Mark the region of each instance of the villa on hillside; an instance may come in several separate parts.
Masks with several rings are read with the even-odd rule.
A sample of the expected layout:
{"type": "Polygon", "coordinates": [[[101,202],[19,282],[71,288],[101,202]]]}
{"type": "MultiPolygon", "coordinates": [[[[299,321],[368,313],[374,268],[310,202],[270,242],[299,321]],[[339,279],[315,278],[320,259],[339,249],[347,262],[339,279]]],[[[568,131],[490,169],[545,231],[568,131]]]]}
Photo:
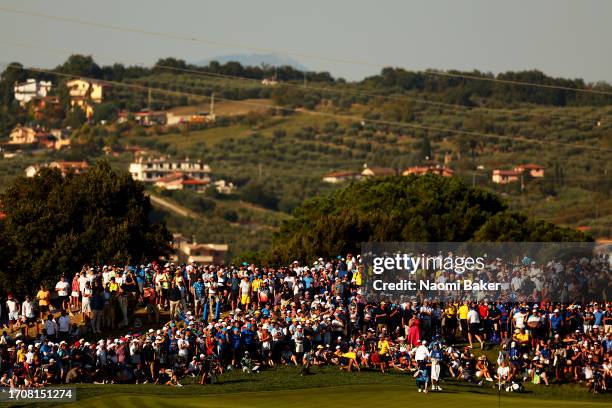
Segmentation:
{"type": "Polygon", "coordinates": [[[33,144],[38,142],[36,137],[37,131],[31,127],[24,126],[18,125],[11,131],[9,137],[10,137],[9,144],[33,144]]]}
{"type": "Polygon", "coordinates": [[[518,181],[521,174],[513,170],[506,170],[494,169],[492,175],[492,182],[498,184],[506,184],[513,183],[518,181]]]}
{"type": "Polygon", "coordinates": [[[14,97],[19,103],[23,107],[32,100],[36,98],[42,98],[46,97],[50,92],[52,88],[52,83],[49,81],[39,81],[31,78],[21,83],[16,83],[13,88],[14,92],[14,97]]]}
{"type": "Polygon", "coordinates": [[[101,103],[103,100],[103,86],[101,82],[84,80],[79,78],[66,82],[66,86],[69,90],[71,106],[79,106],[85,113],[87,118],[93,117],[94,108],[94,104],[101,103]]]}
{"type": "Polygon", "coordinates": [[[156,180],[153,185],[161,189],[170,190],[181,190],[202,191],[206,189],[210,183],[209,180],[198,180],[191,177],[183,173],[179,172],[176,172],[169,175],[156,180]]]}
{"type": "Polygon", "coordinates": [[[209,183],[211,180],[210,176],[211,170],[209,166],[200,160],[193,161],[188,158],[184,159],[174,159],[164,156],[154,158],[141,156],[129,165],[129,171],[134,179],[147,183],[153,183],[165,177],[176,173],[180,173],[193,179],[209,183]]]}
{"type": "Polygon", "coordinates": [[[131,118],[141,126],[148,127],[148,126],[163,125],[167,124],[168,120],[168,113],[164,111],[153,111],[143,110],[141,111],[132,113],[132,112],[123,111],[119,112],[118,117],[118,123],[125,123],[131,118]]]}

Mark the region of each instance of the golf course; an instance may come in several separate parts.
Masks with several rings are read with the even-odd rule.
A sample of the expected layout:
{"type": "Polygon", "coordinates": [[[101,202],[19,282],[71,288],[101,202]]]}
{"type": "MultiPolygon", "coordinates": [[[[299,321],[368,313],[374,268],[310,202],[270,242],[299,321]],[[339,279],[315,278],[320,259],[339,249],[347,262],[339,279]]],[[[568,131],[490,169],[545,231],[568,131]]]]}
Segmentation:
{"type": "Polygon", "coordinates": [[[281,367],[250,375],[235,371],[223,374],[220,379],[222,383],[203,386],[195,383],[195,378],[189,377],[183,380],[183,388],[149,384],[138,385],[92,384],[75,385],[78,402],[62,406],[89,407],[163,407],[180,406],[185,408],[192,407],[228,408],[239,407],[336,407],[341,405],[355,407],[403,407],[407,406],[444,408],[468,407],[472,408],[497,407],[511,408],[540,407],[612,407],[612,398],[611,394],[593,395],[583,386],[574,384],[549,386],[526,384],[524,393],[499,393],[493,383],[485,383],[481,386],[451,379],[442,382],[443,392],[417,393],[412,375],[408,373],[392,373],[384,375],[378,372],[370,371],[347,373],[331,368],[313,368],[310,375],[301,378],[299,369],[291,367],[281,367]]]}

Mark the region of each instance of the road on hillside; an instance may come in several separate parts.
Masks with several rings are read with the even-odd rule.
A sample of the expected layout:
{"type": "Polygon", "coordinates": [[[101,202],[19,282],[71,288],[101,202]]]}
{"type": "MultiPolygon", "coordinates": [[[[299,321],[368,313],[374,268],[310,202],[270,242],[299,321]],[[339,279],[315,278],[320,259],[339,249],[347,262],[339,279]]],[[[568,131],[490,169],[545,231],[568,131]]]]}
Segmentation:
{"type": "Polygon", "coordinates": [[[149,195],[150,199],[152,203],[162,207],[180,216],[190,218],[198,218],[198,214],[184,207],[170,202],[160,197],[150,194],[149,195]]]}

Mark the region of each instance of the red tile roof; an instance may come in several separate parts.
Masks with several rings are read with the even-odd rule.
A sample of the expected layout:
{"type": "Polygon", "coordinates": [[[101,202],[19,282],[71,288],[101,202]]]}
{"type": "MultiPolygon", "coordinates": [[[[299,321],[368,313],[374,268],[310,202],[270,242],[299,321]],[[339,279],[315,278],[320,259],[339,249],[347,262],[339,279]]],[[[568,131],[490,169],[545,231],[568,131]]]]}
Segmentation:
{"type": "Polygon", "coordinates": [[[199,180],[191,178],[187,178],[180,182],[184,185],[207,185],[208,183],[207,181],[199,180]]]}

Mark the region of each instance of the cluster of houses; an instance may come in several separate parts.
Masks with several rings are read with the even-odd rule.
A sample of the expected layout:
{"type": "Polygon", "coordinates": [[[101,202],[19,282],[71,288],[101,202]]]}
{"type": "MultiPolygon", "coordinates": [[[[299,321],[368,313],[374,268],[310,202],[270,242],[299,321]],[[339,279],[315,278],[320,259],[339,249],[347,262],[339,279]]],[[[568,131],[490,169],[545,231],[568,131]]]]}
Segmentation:
{"type": "Polygon", "coordinates": [[[492,182],[496,184],[508,184],[518,182],[523,177],[527,175],[532,178],[544,178],[544,167],[536,164],[522,164],[516,166],[511,170],[494,169],[492,173],[492,182]]]}
{"type": "MultiPolygon", "coordinates": [[[[359,180],[377,177],[397,176],[399,172],[392,168],[384,167],[369,167],[364,164],[364,168],[361,172],[347,171],[341,171],[331,172],[324,175],[321,181],[332,184],[336,184],[348,181],[359,180]]],[[[402,176],[415,175],[436,174],[445,177],[453,176],[454,172],[449,167],[431,164],[430,165],[409,167],[400,173],[402,176]]]]}
{"type": "Polygon", "coordinates": [[[191,114],[180,114],[169,111],[155,111],[147,109],[144,109],[138,112],[120,111],[118,117],[118,123],[124,123],[132,120],[139,124],[140,126],[147,127],[159,125],[176,125],[186,123],[213,123],[216,121],[214,95],[212,93],[209,111],[196,112],[191,114]]]}
{"type": "Polygon", "coordinates": [[[85,172],[90,167],[86,161],[54,161],[54,162],[42,164],[37,164],[29,166],[25,169],[26,177],[35,177],[42,168],[46,168],[59,169],[62,175],[65,176],[71,172],[77,174],[85,172]]]}
{"type": "MultiPolygon", "coordinates": [[[[65,83],[70,99],[70,105],[74,107],[78,106],[84,111],[88,120],[93,117],[95,106],[103,101],[103,84],[100,82],[78,78],[70,80],[65,83]]],[[[58,96],[52,96],[51,93],[53,87],[50,81],[40,81],[30,78],[24,82],[15,84],[13,88],[15,98],[23,108],[31,104],[37,109],[42,109],[50,105],[59,105],[60,102],[58,96]]]]}
{"type": "MultiPolygon", "coordinates": [[[[121,111],[118,116],[118,122],[123,123],[132,120],[145,127],[159,125],[175,125],[185,123],[210,123],[216,120],[214,108],[214,93],[211,97],[210,110],[206,112],[198,112],[191,114],[177,114],[172,112],[144,109],[138,112],[121,111]]],[[[51,81],[39,81],[35,79],[27,79],[26,81],[14,84],[14,96],[22,107],[31,106],[36,117],[36,112],[41,112],[49,106],[55,105],[59,107],[60,101],[58,97],[50,95],[53,87],[51,81]]],[[[65,85],[68,90],[71,106],[81,108],[85,113],[87,119],[92,119],[97,104],[103,102],[104,83],[96,81],[77,78],[66,82],[65,85]]]]}
{"type": "MultiPolygon", "coordinates": [[[[450,177],[454,175],[453,170],[443,165],[432,164],[409,167],[403,171],[399,172],[392,168],[382,167],[369,167],[364,164],[364,168],[361,172],[349,171],[337,171],[328,173],[322,176],[322,181],[331,184],[336,184],[348,181],[359,180],[375,177],[380,177],[393,176],[401,174],[401,176],[435,174],[444,177],[450,177]]],[[[522,164],[516,166],[511,170],[496,169],[492,171],[492,182],[496,184],[508,184],[520,181],[522,177],[527,176],[534,178],[544,178],[544,167],[536,164],[522,164]]]]}
{"type": "Polygon", "coordinates": [[[9,141],[3,144],[4,147],[13,149],[28,146],[43,148],[54,150],[60,150],[69,147],[71,143],[71,129],[54,129],[48,130],[38,127],[33,127],[18,125],[9,133],[9,141]]]}
{"type": "MultiPolygon", "coordinates": [[[[18,125],[10,133],[8,142],[2,144],[4,148],[12,150],[28,146],[59,150],[71,146],[70,129],[45,129],[37,127],[18,125]]],[[[46,112],[53,111],[54,107],[60,109],[60,97],[52,95],[53,86],[50,81],[37,80],[30,78],[23,82],[14,84],[13,90],[15,100],[19,102],[21,107],[31,109],[34,119],[42,119],[46,112]]],[[[82,109],[89,120],[93,117],[95,106],[103,101],[103,85],[99,82],[81,79],[73,79],[65,83],[72,107],[78,107],[82,109]]]]}
{"type": "Polygon", "coordinates": [[[143,127],[148,127],[160,125],[177,125],[187,123],[214,123],[216,119],[216,116],[213,111],[205,112],[199,112],[192,114],[183,114],[183,115],[168,111],[151,111],[147,109],[144,109],[138,112],[133,112],[123,111],[119,112],[117,122],[120,123],[125,123],[131,120],[134,121],[143,127]]]}
{"type": "Polygon", "coordinates": [[[149,157],[139,156],[130,164],[129,169],[132,178],[165,190],[188,190],[200,192],[206,190],[209,186],[213,185],[220,194],[232,194],[235,190],[235,186],[230,182],[223,180],[211,181],[211,168],[200,160],[180,159],[175,159],[167,156],[153,157],[149,157]]]}

